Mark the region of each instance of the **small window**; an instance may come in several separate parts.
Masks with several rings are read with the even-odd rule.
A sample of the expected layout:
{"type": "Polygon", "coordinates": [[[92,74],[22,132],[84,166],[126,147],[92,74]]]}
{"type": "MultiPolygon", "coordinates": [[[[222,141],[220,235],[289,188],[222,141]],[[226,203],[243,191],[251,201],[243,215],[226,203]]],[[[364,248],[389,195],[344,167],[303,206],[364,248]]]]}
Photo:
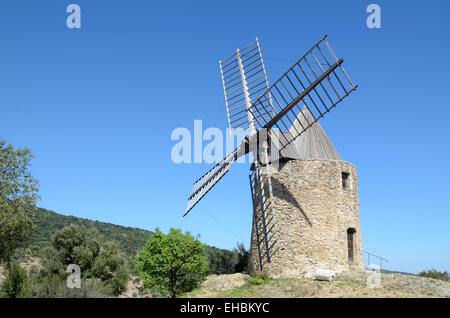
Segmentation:
{"type": "Polygon", "coordinates": [[[349,178],[350,174],[346,172],[342,172],[342,187],[345,189],[349,188],[349,178]]]}

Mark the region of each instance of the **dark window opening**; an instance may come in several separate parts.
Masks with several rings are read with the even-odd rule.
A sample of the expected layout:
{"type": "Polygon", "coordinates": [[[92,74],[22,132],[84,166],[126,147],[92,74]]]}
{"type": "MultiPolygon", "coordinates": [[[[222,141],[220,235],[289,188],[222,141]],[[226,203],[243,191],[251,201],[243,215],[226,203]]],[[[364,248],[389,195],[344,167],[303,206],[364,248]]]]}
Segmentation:
{"type": "Polygon", "coordinates": [[[345,189],[349,188],[349,178],[350,174],[346,172],[342,172],[342,187],[345,189]]]}
{"type": "Polygon", "coordinates": [[[347,231],[347,235],[348,251],[348,261],[349,263],[353,263],[354,261],[354,235],[356,232],[357,231],[353,228],[349,228],[347,231]]]}

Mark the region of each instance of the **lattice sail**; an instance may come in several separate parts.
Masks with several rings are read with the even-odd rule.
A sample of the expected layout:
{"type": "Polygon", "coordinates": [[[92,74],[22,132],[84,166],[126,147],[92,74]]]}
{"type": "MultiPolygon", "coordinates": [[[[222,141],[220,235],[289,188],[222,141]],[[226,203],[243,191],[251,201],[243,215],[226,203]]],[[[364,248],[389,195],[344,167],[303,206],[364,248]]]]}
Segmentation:
{"type": "Polygon", "coordinates": [[[257,99],[253,101],[250,109],[258,129],[263,128],[277,129],[283,132],[272,135],[279,138],[282,150],[314,123],[321,118],[358,87],[354,85],[342,67],[343,59],[338,59],[328,43],[325,36],[318,42],[271,86],[268,90],[257,99]],[[294,125],[298,116],[304,116],[303,106],[310,111],[312,118],[305,118],[306,124],[294,125]]]}
{"type": "Polygon", "coordinates": [[[186,208],[185,212],[183,216],[187,215],[190,211],[220,180],[229,170],[231,166],[239,157],[248,153],[248,145],[245,141],[240,146],[230,153],[210,170],[197,180],[195,182],[191,193],[188,199],[188,204],[186,208]]]}
{"type": "Polygon", "coordinates": [[[245,129],[249,127],[249,123],[246,102],[245,91],[247,91],[250,102],[256,99],[269,89],[269,84],[258,39],[242,49],[237,49],[234,54],[222,61],[219,61],[226,106],[228,123],[232,135],[236,133],[241,129],[245,129]]]}

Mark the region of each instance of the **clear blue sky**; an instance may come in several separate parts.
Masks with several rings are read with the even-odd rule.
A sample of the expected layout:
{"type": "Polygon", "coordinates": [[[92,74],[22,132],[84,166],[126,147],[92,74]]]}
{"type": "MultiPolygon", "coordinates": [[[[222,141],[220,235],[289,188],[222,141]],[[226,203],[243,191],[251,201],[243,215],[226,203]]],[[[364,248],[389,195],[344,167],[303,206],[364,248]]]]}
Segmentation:
{"type": "Polygon", "coordinates": [[[41,183],[41,206],[59,213],[147,229],[177,227],[200,234],[203,242],[223,248],[233,248],[238,240],[249,246],[251,210],[248,180],[248,165],[236,165],[187,218],[181,218],[192,183],[209,165],[172,163],[170,134],[175,127],[192,128],[194,119],[202,119],[204,128],[215,126],[226,129],[226,117],[217,60],[259,37],[271,83],[291,64],[282,60],[295,60],[326,33],[336,53],[345,58],[344,68],[361,88],[321,122],[343,159],[358,166],[361,222],[364,249],[389,259],[389,269],[415,272],[431,268],[450,271],[450,255],[449,88],[450,84],[449,1],[124,1],[101,1],[71,0],[37,1],[7,0],[0,4],[0,137],[18,147],[29,146],[35,154],[31,170],[41,183]],[[82,28],[74,31],[66,27],[66,5],[78,3],[82,11],[82,28]],[[381,6],[382,29],[367,29],[365,22],[367,5],[373,2],[381,6]]]}

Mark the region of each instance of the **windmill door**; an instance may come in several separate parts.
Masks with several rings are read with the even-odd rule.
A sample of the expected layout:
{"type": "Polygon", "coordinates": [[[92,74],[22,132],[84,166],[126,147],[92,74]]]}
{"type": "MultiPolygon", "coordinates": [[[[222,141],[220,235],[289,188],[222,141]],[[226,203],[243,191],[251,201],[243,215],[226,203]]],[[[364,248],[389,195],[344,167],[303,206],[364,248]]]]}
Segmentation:
{"type": "Polygon", "coordinates": [[[354,261],[354,233],[356,232],[353,228],[349,228],[347,231],[347,235],[348,251],[348,261],[349,263],[353,263],[354,261]]]}

